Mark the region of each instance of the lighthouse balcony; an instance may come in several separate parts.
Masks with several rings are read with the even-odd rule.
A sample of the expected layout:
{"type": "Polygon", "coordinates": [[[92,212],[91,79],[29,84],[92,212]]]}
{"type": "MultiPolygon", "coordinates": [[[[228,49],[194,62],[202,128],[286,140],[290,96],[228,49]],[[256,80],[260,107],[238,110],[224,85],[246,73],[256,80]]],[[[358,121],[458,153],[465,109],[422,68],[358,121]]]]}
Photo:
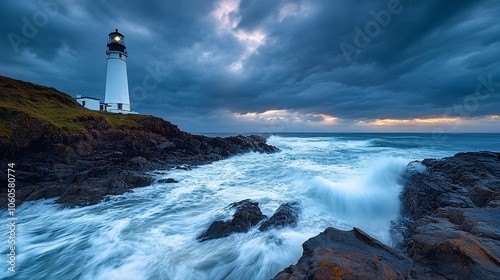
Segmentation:
{"type": "Polygon", "coordinates": [[[110,51],[115,51],[122,52],[126,54],[127,52],[124,46],[120,44],[111,43],[113,44],[108,44],[108,46],[106,47],[108,47],[107,51],[109,52],[110,51]]]}

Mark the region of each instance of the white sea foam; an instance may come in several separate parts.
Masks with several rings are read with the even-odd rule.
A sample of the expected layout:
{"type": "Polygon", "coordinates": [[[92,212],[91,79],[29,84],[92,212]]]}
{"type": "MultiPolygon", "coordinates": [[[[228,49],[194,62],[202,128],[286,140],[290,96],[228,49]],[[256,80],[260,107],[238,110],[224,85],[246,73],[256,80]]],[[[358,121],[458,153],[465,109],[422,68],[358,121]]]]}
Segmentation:
{"type": "MultiPolygon", "coordinates": [[[[385,243],[390,243],[388,224],[398,216],[400,204],[399,197],[402,190],[399,179],[408,162],[426,157],[439,157],[452,155],[454,150],[433,150],[427,147],[417,148],[410,144],[393,145],[399,143],[410,143],[420,136],[393,138],[378,136],[328,136],[289,137],[271,136],[268,142],[281,148],[283,152],[271,155],[250,153],[190,170],[174,170],[158,176],[162,178],[172,177],[180,182],[176,184],[155,184],[108,200],[97,205],[80,208],[62,208],[53,204],[53,200],[26,203],[18,208],[18,266],[17,279],[268,279],[284,268],[296,262],[302,253],[302,243],[330,226],[345,230],[358,227],[385,243]],[[270,217],[282,202],[300,200],[302,209],[297,227],[261,232],[254,228],[250,232],[234,234],[225,238],[198,243],[195,238],[215,220],[230,218],[233,210],[227,208],[228,204],[248,198],[258,202],[264,214],[270,217]]],[[[7,277],[6,270],[1,270],[0,279],[7,277]]],[[[7,259],[4,253],[2,263],[7,259]]],[[[417,166],[419,172],[424,170],[417,166]]]]}

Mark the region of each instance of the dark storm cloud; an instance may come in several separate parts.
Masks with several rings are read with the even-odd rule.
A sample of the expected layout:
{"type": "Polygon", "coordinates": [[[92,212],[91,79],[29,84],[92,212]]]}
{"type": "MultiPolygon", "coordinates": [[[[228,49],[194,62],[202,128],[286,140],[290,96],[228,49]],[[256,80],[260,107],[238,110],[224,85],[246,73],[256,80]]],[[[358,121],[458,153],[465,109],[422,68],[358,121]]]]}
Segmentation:
{"type": "MultiPolygon", "coordinates": [[[[385,118],[418,118],[448,116],[474,117],[499,114],[500,102],[500,22],[500,8],[495,0],[471,1],[408,1],[289,0],[269,1],[257,0],[225,1],[190,0],[186,1],[102,1],[43,0],[39,1],[2,1],[0,11],[1,55],[0,74],[55,87],[72,95],[79,93],[103,98],[106,72],[105,47],[107,33],[117,28],[124,33],[129,53],[128,68],[132,107],[140,112],[179,120],[185,128],[190,129],[189,119],[209,120],[213,123],[223,121],[213,116],[221,112],[245,113],[281,109],[308,114],[326,114],[349,120],[385,118]],[[481,84],[484,95],[472,105],[471,97],[481,84]],[[467,112],[452,109],[458,106],[469,105],[467,112]]],[[[313,121],[318,117],[307,115],[313,121]]]]}

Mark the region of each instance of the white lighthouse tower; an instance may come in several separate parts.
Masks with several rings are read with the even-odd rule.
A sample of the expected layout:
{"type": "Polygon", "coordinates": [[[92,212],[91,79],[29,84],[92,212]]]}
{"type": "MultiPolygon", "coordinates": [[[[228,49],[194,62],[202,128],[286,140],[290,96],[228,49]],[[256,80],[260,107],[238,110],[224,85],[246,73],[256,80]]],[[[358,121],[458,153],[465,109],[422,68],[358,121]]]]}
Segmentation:
{"type": "Polygon", "coordinates": [[[105,95],[105,110],[114,113],[135,114],[137,113],[130,110],[130,102],[128,86],[127,69],[127,53],[124,39],[124,35],[118,32],[117,28],[114,32],[109,33],[106,53],[107,55],[107,71],[105,95]]]}

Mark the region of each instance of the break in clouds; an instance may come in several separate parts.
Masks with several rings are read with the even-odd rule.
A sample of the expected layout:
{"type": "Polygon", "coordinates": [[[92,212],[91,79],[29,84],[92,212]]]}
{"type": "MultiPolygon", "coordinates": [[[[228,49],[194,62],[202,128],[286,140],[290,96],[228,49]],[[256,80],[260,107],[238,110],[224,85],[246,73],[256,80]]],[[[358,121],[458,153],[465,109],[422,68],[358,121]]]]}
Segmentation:
{"type": "Polygon", "coordinates": [[[402,130],[424,130],[428,127],[443,126],[451,132],[474,130],[478,125],[489,131],[499,131],[500,85],[500,24],[498,20],[500,8],[495,0],[473,1],[424,1],[408,0],[370,1],[292,0],[286,1],[240,0],[206,1],[202,0],[130,2],[108,1],[41,0],[25,2],[3,1],[0,5],[1,57],[0,74],[57,88],[74,96],[78,94],[100,98],[104,96],[106,65],[105,51],[107,34],[117,28],[125,35],[129,53],[128,70],[132,108],[143,114],[153,114],[179,124],[181,128],[192,131],[350,131],[364,131],[395,126],[402,130]]]}

